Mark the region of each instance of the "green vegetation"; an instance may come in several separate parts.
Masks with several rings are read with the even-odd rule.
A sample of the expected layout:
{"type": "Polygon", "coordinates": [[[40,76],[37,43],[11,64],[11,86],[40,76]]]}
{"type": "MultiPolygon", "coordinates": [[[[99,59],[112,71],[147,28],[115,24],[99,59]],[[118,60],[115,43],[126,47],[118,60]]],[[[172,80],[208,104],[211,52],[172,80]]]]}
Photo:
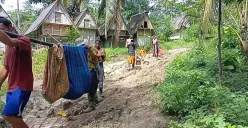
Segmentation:
{"type": "Polygon", "coordinates": [[[127,58],[127,51],[128,53],[127,48],[104,48],[106,53],[106,58],[107,56],[106,61],[118,61],[123,60],[127,58]]]}
{"type": "Polygon", "coordinates": [[[43,72],[45,68],[47,56],[47,50],[43,50],[39,51],[35,51],[33,54],[33,72],[35,77],[39,77],[43,72]]]}
{"type": "Polygon", "coordinates": [[[221,86],[217,81],[218,72],[217,61],[216,39],[206,41],[191,51],[185,56],[178,56],[169,66],[166,70],[167,74],[165,81],[158,88],[159,95],[162,99],[162,109],[164,113],[180,117],[178,121],[172,121],[170,125],[171,128],[194,128],[196,127],[203,128],[207,127],[212,128],[244,128],[241,126],[248,126],[248,113],[247,109],[248,99],[248,86],[247,82],[248,76],[248,72],[245,67],[247,66],[247,59],[243,53],[242,48],[239,44],[239,40],[233,31],[229,29],[225,31],[225,35],[223,39],[222,51],[223,53],[222,57],[223,67],[223,82],[221,86]]]}
{"type": "Polygon", "coordinates": [[[195,46],[196,44],[196,43],[192,41],[188,42],[187,42],[183,40],[176,40],[174,41],[162,42],[160,43],[161,47],[167,50],[175,49],[180,48],[191,48],[195,46]]]}

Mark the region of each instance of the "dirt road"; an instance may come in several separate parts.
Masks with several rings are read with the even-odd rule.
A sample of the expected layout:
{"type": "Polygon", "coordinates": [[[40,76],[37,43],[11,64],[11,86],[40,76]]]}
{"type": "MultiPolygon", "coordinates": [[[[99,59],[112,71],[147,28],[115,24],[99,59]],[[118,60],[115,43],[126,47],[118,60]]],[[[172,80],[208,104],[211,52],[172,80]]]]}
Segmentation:
{"type": "MultiPolygon", "coordinates": [[[[140,70],[138,66],[135,70],[127,71],[127,67],[126,61],[116,62],[117,63],[106,64],[105,69],[105,89],[104,93],[105,97],[104,100],[99,103],[95,111],[88,113],[82,113],[82,110],[87,107],[87,99],[85,96],[75,101],[70,102],[65,100],[61,100],[51,105],[46,102],[41,96],[39,87],[32,95],[31,101],[28,106],[27,112],[25,115],[25,120],[31,128],[53,128],[57,127],[80,128],[156,128],[167,127],[172,117],[163,116],[160,112],[157,106],[155,106],[154,87],[164,80],[165,76],[165,69],[169,62],[173,60],[176,55],[184,53],[187,49],[177,49],[167,52],[162,58],[154,58],[149,55],[145,58],[146,64],[143,64],[140,70]],[[61,108],[65,109],[68,114],[68,117],[61,117],[56,114],[56,111],[61,108]]],[[[40,80],[35,82],[39,85],[40,80]]]]}

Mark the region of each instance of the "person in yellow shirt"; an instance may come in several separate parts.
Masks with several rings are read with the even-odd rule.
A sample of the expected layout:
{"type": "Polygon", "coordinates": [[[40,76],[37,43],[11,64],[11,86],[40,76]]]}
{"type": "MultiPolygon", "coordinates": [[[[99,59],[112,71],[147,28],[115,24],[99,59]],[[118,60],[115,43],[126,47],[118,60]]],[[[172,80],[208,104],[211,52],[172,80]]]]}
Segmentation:
{"type": "Polygon", "coordinates": [[[140,51],[141,60],[143,60],[146,55],[146,51],[143,45],[142,48],[140,51]]]}

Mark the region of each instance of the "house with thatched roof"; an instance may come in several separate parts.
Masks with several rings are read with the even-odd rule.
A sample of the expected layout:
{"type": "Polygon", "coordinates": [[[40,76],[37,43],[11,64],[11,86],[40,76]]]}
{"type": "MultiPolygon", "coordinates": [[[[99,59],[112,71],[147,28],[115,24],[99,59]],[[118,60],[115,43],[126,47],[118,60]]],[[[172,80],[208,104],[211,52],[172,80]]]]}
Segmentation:
{"type": "Polygon", "coordinates": [[[12,23],[13,29],[14,27],[13,32],[21,35],[22,35],[22,34],[21,30],[20,30],[9,16],[6,11],[5,11],[1,5],[0,6],[0,17],[3,17],[9,19],[12,23]]]}
{"type": "Polygon", "coordinates": [[[148,12],[143,12],[145,13],[140,13],[132,16],[130,20],[129,27],[133,36],[134,41],[138,44],[140,45],[144,45],[151,42],[152,38],[155,34],[155,31],[151,21],[149,17],[148,12]]]}
{"type": "Polygon", "coordinates": [[[80,32],[80,38],[85,41],[90,43],[91,47],[92,46],[95,44],[96,36],[97,32],[98,34],[98,30],[96,22],[93,16],[88,8],[87,8],[83,10],[76,18],[74,22],[75,26],[77,27],[80,32]]]}
{"type": "Polygon", "coordinates": [[[70,17],[66,10],[63,6],[60,0],[57,0],[55,1],[42,10],[39,16],[28,29],[25,33],[25,35],[27,35],[33,32],[36,38],[43,41],[52,42],[56,42],[53,40],[57,39],[55,40],[62,42],[67,42],[67,31],[70,27],[74,26],[73,22],[70,17]]]}
{"type": "Polygon", "coordinates": [[[178,16],[172,19],[172,23],[173,27],[176,32],[169,38],[171,39],[175,39],[173,40],[177,39],[181,39],[183,36],[183,30],[184,30],[189,27],[190,27],[189,21],[189,17],[186,15],[182,15],[178,16]]]}
{"type": "MultiPolygon", "coordinates": [[[[100,25],[99,29],[99,33],[101,41],[102,41],[104,46],[107,47],[111,47],[113,45],[115,36],[115,27],[116,29],[115,18],[117,18],[113,15],[110,20],[106,28],[105,30],[105,24],[101,25],[100,25]],[[106,29],[107,35],[105,35],[105,31],[106,29]]],[[[127,24],[126,24],[124,19],[122,15],[121,17],[121,21],[120,23],[121,27],[119,37],[119,46],[125,46],[126,39],[127,39],[131,36],[130,31],[130,29],[129,29],[127,24]]]]}

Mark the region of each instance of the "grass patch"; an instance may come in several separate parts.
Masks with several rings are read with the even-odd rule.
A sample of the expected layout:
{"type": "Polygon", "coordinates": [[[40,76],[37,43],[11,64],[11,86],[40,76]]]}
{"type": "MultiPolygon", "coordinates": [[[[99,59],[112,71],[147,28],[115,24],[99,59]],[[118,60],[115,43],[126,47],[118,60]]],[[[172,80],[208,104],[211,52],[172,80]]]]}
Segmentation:
{"type": "Polygon", "coordinates": [[[197,44],[194,42],[188,42],[181,40],[176,40],[172,41],[166,42],[161,41],[160,43],[161,47],[167,50],[175,49],[180,48],[191,48],[195,46],[197,44]]]}
{"type": "Polygon", "coordinates": [[[46,63],[47,57],[47,50],[46,49],[39,51],[35,51],[33,54],[32,60],[33,58],[32,66],[33,64],[33,69],[34,77],[39,77],[44,71],[46,63]]]}
{"type": "Polygon", "coordinates": [[[104,48],[104,49],[106,53],[106,59],[107,63],[109,61],[117,61],[124,60],[126,59],[128,54],[126,53],[128,53],[128,49],[126,48],[104,48]]]}

